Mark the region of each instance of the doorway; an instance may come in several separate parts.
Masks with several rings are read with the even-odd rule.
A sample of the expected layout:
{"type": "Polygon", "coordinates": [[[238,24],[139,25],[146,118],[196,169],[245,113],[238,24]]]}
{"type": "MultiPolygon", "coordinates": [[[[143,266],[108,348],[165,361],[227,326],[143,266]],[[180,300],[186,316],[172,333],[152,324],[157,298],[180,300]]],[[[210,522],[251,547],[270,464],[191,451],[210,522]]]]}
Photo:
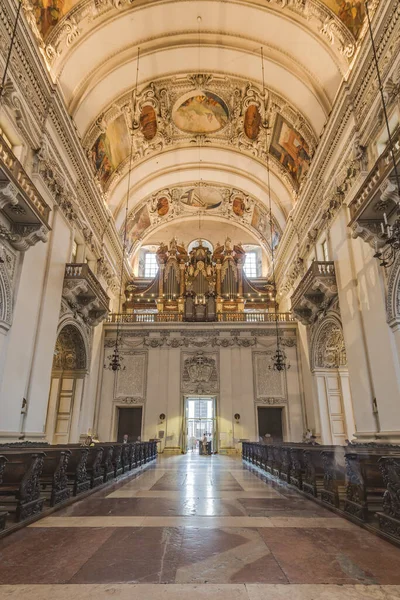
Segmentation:
{"type": "Polygon", "coordinates": [[[141,438],[142,420],[142,407],[131,407],[127,408],[118,408],[118,426],[117,441],[122,442],[125,434],[128,434],[128,442],[135,442],[141,438]]]}
{"type": "Polygon", "coordinates": [[[259,437],[263,437],[267,434],[271,436],[271,441],[275,442],[279,442],[283,441],[282,407],[257,407],[258,415],[258,431],[259,437]]]}
{"type": "Polygon", "coordinates": [[[185,401],[184,438],[183,451],[192,453],[203,454],[203,445],[204,437],[207,438],[208,445],[207,449],[208,453],[214,453],[217,451],[216,412],[216,398],[208,396],[186,396],[185,401]]]}

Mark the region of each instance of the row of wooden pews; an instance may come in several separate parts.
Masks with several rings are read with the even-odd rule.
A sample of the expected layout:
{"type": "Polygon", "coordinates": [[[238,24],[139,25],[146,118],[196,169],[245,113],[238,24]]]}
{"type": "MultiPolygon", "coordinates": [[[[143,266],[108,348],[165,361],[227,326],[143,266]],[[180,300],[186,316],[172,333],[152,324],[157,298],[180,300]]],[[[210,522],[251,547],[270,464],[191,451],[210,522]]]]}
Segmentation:
{"type": "Polygon", "coordinates": [[[258,467],[267,473],[295,487],[310,496],[333,508],[347,517],[377,529],[393,541],[400,542],[400,446],[370,443],[366,444],[351,443],[346,446],[324,446],[316,444],[296,443],[285,443],[266,445],[260,443],[242,442],[242,456],[244,460],[258,467]]]}
{"type": "Polygon", "coordinates": [[[45,507],[53,507],[116,478],[157,458],[157,441],[121,444],[117,443],[99,443],[89,447],[76,444],[60,445],[36,445],[30,442],[0,445],[0,531],[4,530],[7,525],[24,521],[42,512],[45,507]]]}

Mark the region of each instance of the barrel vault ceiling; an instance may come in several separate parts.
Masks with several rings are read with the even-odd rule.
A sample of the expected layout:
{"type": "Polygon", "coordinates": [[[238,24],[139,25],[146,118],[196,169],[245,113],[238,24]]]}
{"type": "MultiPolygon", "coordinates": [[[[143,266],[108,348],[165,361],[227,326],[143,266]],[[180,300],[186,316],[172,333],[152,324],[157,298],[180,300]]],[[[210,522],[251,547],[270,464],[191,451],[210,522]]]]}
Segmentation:
{"type": "Polygon", "coordinates": [[[70,114],[75,123],[95,176],[119,228],[123,228],[130,170],[128,229],[132,253],[148,240],[163,239],[163,231],[170,233],[172,222],[197,229],[202,218],[224,233],[224,227],[237,228],[238,236],[249,242],[260,243],[268,253],[271,245],[271,234],[268,222],[268,192],[270,188],[274,226],[272,236],[277,243],[304,182],[339,87],[348,72],[365,28],[364,4],[359,0],[283,0],[136,0],[24,0],[25,11],[53,79],[60,87],[70,114]],[[263,87],[261,51],[263,55],[264,81],[263,87]]]}

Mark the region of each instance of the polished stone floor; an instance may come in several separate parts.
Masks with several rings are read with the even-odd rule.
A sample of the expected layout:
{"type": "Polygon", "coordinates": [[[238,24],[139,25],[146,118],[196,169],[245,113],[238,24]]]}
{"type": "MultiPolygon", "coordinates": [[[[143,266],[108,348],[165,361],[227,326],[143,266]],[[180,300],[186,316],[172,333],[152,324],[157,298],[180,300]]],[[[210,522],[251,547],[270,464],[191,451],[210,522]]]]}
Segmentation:
{"type": "Polygon", "coordinates": [[[262,476],[244,465],[240,459],[226,456],[201,456],[190,454],[186,456],[159,457],[156,464],[108,488],[53,514],[0,541],[0,597],[22,600],[137,600],[198,600],[203,599],[228,600],[317,600],[400,599],[400,550],[386,542],[306,499],[284,485],[262,476]]]}

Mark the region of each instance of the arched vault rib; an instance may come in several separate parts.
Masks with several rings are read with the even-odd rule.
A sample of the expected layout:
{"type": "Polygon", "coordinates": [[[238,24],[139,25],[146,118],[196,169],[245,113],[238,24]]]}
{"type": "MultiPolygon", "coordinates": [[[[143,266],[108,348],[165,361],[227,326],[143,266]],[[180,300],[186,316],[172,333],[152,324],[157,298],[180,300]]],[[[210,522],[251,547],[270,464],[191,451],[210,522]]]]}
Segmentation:
{"type": "MultiPolygon", "coordinates": [[[[314,131],[319,132],[332,108],[333,91],[340,80],[339,74],[333,74],[333,80],[326,89],[323,82],[293,56],[285,53],[279,48],[264,46],[265,68],[268,86],[284,96],[290,96],[291,100],[313,125],[314,131]]],[[[113,55],[105,57],[104,61],[82,79],[78,86],[66,97],[70,114],[74,118],[81,133],[85,132],[95,111],[102,113],[116,100],[115,92],[127,92],[127,85],[136,69],[137,48],[130,45],[113,55]]],[[[243,77],[261,84],[260,52],[261,40],[246,40],[228,37],[222,34],[208,37],[202,48],[201,71],[210,73],[218,71],[228,77],[243,77]],[[218,65],[215,64],[215,52],[219,55],[218,65]]],[[[151,43],[141,44],[140,73],[139,85],[142,87],[161,76],[165,78],[187,72],[196,72],[198,68],[198,48],[196,44],[196,33],[175,38],[173,43],[158,39],[151,43]]]]}
{"type": "MultiPolygon", "coordinates": [[[[85,86],[85,93],[81,95],[79,104],[73,103],[73,116],[79,131],[83,135],[95,118],[113,104],[118,96],[129,91],[137,63],[134,57],[135,50],[129,49],[130,58],[110,68],[108,64],[102,65],[85,86]]],[[[329,113],[331,106],[322,87],[305,76],[301,69],[290,70],[283,64],[266,56],[265,63],[268,86],[283,97],[290,95],[296,102],[291,102],[311,125],[315,133],[320,134],[329,113]]],[[[203,48],[202,72],[206,73],[218,71],[228,77],[238,77],[245,78],[249,81],[260,81],[260,57],[255,52],[245,53],[229,48],[217,49],[213,47],[203,48]],[[215,64],[216,51],[221,59],[219,64],[215,64]]],[[[198,49],[193,46],[168,48],[155,53],[143,54],[140,59],[140,72],[145,73],[147,82],[174,75],[178,73],[172,65],[179,65],[179,72],[190,73],[198,72],[198,49]]],[[[144,83],[141,78],[139,83],[141,88],[144,83]]]]}
{"type": "MultiPolygon", "coordinates": [[[[189,185],[194,182],[200,180],[241,190],[245,193],[258,198],[263,205],[268,209],[268,188],[267,173],[264,165],[249,156],[245,156],[231,151],[212,148],[203,149],[204,160],[200,151],[201,162],[199,164],[199,148],[193,148],[171,150],[150,158],[134,168],[131,174],[131,185],[129,204],[129,212],[139,202],[160,190],[183,184],[189,185]]],[[[272,171],[270,178],[272,207],[273,213],[282,230],[285,226],[287,217],[293,205],[293,199],[289,190],[283,183],[280,177],[272,171]]],[[[124,216],[127,188],[127,172],[118,183],[109,199],[109,204],[114,216],[117,228],[121,228],[124,216]]]]}
{"type": "MultiPolygon", "coordinates": [[[[315,39],[323,50],[331,55],[331,59],[344,69],[354,53],[355,41],[350,32],[337,16],[319,0],[306,0],[302,2],[282,2],[282,0],[273,0],[266,4],[252,0],[232,1],[223,3],[214,1],[203,1],[200,6],[195,8],[195,18],[200,12],[203,20],[202,27],[205,31],[212,28],[232,31],[233,35],[240,35],[241,31],[253,30],[253,34],[266,42],[268,36],[273,37],[274,31],[286,29],[294,40],[290,27],[296,27],[315,39]],[[281,27],[276,27],[278,19],[281,27]]],[[[189,29],[193,16],[190,12],[190,2],[170,0],[137,1],[133,4],[124,1],[114,2],[87,0],[76,3],[73,8],[56,26],[47,38],[47,54],[54,75],[58,78],[62,67],[76,47],[94,33],[109,27],[117,19],[120,23],[124,18],[130,21],[131,43],[136,45],[137,41],[134,37],[136,25],[137,30],[161,37],[168,31],[176,33],[182,29],[189,29]]],[[[119,26],[119,30],[124,34],[123,27],[119,26]]]]}

